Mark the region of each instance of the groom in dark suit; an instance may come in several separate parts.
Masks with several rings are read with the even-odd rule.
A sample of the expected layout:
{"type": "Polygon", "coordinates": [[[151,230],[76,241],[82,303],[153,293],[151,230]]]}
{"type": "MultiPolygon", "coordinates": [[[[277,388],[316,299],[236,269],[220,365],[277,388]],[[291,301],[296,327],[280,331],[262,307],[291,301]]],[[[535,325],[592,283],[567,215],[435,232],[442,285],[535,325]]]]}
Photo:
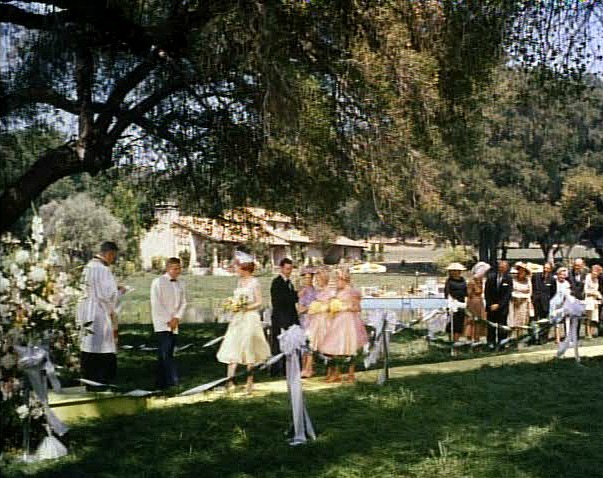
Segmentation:
{"type": "MultiPolygon", "coordinates": [[[[489,275],[486,281],[484,293],[485,297],[487,315],[488,321],[501,325],[507,325],[507,319],[513,286],[513,279],[509,272],[509,265],[507,261],[500,260],[498,264],[497,270],[489,275]]],[[[488,342],[489,346],[493,347],[498,345],[496,338],[496,327],[488,326],[488,342]]],[[[507,336],[507,331],[499,328],[498,335],[499,342],[507,336]]]]}
{"type": "MultiPolygon", "coordinates": [[[[293,263],[289,258],[283,258],[280,263],[280,274],[272,281],[270,293],[271,293],[272,311],[271,344],[272,354],[280,353],[278,338],[282,331],[295,324],[299,324],[298,314],[296,306],[298,299],[298,295],[290,279],[293,268],[293,263]]],[[[271,375],[276,376],[281,376],[285,374],[284,359],[283,359],[273,365],[271,369],[271,375]]]]}

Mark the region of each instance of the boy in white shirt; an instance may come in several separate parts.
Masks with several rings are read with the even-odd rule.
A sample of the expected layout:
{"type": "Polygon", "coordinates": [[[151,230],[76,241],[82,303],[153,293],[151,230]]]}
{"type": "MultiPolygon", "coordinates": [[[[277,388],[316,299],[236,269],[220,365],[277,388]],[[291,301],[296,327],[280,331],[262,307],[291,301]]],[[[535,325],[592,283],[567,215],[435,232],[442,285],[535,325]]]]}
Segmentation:
{"type": "Polygon", "coordinates": [[[151,290],[151,308],[153,325],[158,341],[158,355],[157,386],[162,389],[177,385],[178,379],[174,356],[179,324],[183,316],[186,306],[186,301],[183,283],[179,280],[182,270],[180,258],[169,258],[166,262],[166,273],[152,281],[151,290]]]}

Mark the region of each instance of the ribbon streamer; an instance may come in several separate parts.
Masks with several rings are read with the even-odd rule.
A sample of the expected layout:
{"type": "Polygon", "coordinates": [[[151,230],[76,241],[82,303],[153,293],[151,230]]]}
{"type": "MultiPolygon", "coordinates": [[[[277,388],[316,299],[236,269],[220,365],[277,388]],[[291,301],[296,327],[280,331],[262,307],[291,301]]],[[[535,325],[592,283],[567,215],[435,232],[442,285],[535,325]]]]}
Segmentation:
{"type": "Polygon", "coordinates": [[[288,443],[293,446],[306,443],[308,439],[315,439],[316,437],[311,420],[304,403],[300,368],[301,352],[306,343],[306,335],[304,330],[298,325],[294,325],[281,333],[278,337],[280,349],[286,356],[286,371],[287,385],[290,397],[292,412],[294,431],[294,438],[288,443]]]}
{"type": "Polygon", "coordinates": [[[223,340],[225,336],[222,336],[218,337],[209,341],[202,346],[204,348],[209,347],[223,340]]]}
{"type": "Polygon", "coordinates": [[[47,423],[51,430],[59,436],[63,436],[69,429],[56,415],[49,406],[48,399],[47,380],[50,384],[55,392],[61,392],[61,386],[56,374],[55,368],[51,361],[47,351],[41,347],[35,346],[14,346],[15,350],[19,356],[18,365],[24,372],[28,379],[34,393],[38,400],[42,403],[47,423]]]}

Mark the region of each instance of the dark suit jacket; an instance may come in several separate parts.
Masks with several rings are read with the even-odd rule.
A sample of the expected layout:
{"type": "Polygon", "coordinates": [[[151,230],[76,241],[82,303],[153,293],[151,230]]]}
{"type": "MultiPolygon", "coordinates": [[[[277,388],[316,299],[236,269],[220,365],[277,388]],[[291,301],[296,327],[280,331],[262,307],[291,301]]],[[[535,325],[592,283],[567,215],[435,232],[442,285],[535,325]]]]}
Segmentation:
{"type": "Polygon", "coordinates": [[[579,274],[580,278],[579,282],[576,275],[573,270],[569,270],[568,279],[570,283],[572,296],[580,300],[584,300],[584,286],[585,280],[588,272],[585,268],[579,274]]]}
{"type": "Polygon", "coordinates": [[[545,279],[543,273],[537,273],[532,276],[532,287],[533,295],[532,299],[538,318],[548,317],[550,300],[556,293],[556,289],[557,285],[555,277],[550,273],[545,279]]]}
{"type": "Polygon", "coordinates": [[[497,316],[504,318],[508,315],[509,305],[513,288],[513,281],[512,276],[508,273],[504,274],[501,281],[500,288],[497,283],[497,272],[495,271],[489,274],[486,281],[484,293],[485,297],[487,311],[489,315],[491,314],[490,307],[491,305],[498,304],[499,308],[496,312],[497,316]]]}
{"type": "Polygon", "coordinates": [[[296,304],[298,301],[298,293],[294,290],[292,282],[289,287],[282,276],[278,275],[272,282],[270,293],[271,293],[272,311],[272,326],[278,330],[282,329],[286,329],[292,325],[299,324],[298,313],[297,314],[296,304]]]}

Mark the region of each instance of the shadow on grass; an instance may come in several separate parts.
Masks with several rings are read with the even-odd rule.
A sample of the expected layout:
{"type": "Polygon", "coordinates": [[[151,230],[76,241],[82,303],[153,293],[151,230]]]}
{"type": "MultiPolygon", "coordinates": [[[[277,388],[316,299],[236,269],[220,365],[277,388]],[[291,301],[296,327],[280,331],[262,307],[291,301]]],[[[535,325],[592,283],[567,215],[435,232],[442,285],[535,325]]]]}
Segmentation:
{"type": "Polygon", "coordinates": [[[307,394],[309,411],[319,432],[319,440],[303,447],[291,448],[286,445],[283,434],[289,421],[287,397],[279,395],[245,400],[222,399],[214,402],[150,412],[133,416],[86,422],[74,427],[69,436],[71,455],[64,460],[28,467],[11,466],[6,469],[6,476],[81,477],[373,477],[535,477],[601,477],[603,423],[600,418],[601,380],[603,376],[603,359],[590,359],[580,368],[571,361],[488,368],[457,374],[425,375],[392,381],[383,387],[364,384],[307,394]]]}

